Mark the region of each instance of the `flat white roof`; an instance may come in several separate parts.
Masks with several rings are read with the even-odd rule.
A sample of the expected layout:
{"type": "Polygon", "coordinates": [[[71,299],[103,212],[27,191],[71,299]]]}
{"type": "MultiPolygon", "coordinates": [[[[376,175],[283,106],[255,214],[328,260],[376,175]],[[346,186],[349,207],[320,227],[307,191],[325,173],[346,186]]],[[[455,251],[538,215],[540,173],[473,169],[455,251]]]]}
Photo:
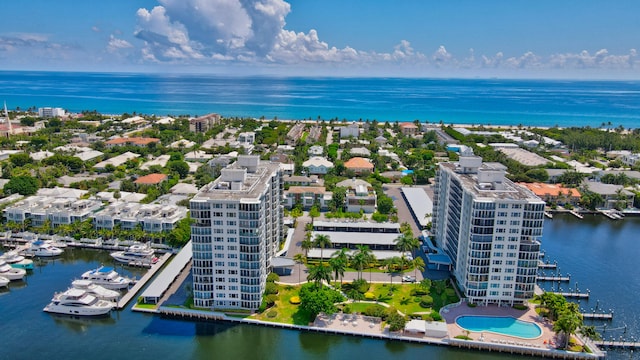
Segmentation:
{"type": "Polygon", "coordinates": [[[402,187],[401,190],[408,204],[410,209],[422,227],[426,226],[428,222],[425,216],[433,213],[433,203],[426,193],[423,188],[417,187],[402,187]]]}
{"type": "Polygon", "coordinates": [[[192,258],[192,244],[190,240],[183,248],[160,273],[142,294],[142,298],[152,298],[159,299],[169,287],[179,274],[185,267],[192,258]]]}
{"type": "Polygon", "coordinates": [[[360,232],[351,232],[329,231],[315,231],[311,234],[313,239],[318,235],[325,235],[329,236],[330,240],[333,244],[347,244],[370,245],[395,245],[394,240],[398,238],[401,234],[397,233],[382,233],[360,232]]]}

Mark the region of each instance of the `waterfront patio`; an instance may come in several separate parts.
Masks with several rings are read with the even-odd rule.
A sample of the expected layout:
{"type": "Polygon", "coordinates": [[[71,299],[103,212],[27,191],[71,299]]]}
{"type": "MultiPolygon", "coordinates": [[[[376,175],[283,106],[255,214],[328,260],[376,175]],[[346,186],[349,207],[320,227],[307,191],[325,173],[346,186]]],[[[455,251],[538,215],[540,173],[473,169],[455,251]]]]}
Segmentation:
{"type": "Polygon", "coordinates": [[[528,310],[518,310],[511,307],[500,307],[495,305],[470,307],[465,303],[442,310],[441,314],[446,322],[450,338],[454,338],[459,335],[465,335],[470,337],[475,341],[481,341],[507,345],[545,349],[555,349],[561,341],[554,331],[552,323],[535,312],[535,305],[529,304],[528,310]],[[487,316],[505,317],[509,316],[520,320],[537,324],[542,331],[541,337],[533,339],[527,339],[485,331],[481,332],[477,332],[471,331],[467,334],[466,330],[457,325],[456,318],[464,315],[487,316]]]}

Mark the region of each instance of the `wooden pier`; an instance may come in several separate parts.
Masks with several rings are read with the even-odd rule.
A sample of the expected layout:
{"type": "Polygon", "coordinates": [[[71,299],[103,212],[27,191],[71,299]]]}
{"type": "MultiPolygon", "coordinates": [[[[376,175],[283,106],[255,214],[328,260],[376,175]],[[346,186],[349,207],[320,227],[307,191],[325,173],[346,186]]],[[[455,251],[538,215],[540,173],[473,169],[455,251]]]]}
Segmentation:
{"type": "Polygon", "coordinates": [[[612,320],[613,318],[613,313],[583,313],[581,314],[584,320],[585,319],[604,320],[612,320]]]}
{"type": "Polygon", "coordinates": [[[539,261],[538,266],[539,268],[544,269],[556,269],[557,267],[557,263],[546,263],[542,261],[539,261]]]}
{"type": "Polygon", "coordinates": [[[599,347],[617,348],[628,349],[636,349],[640,348],[640,342],[628,341],[605,341],[601,340],[599,341],[594,341],[595,344],[599,347]]]}
{"type": "Polygon", "coordinates": [[[537,280],[542,281],[551,281],[564,282],[568,282],[570,281],[570,277],[568,276],[539,276],[538,275],[537,280]]]}
{"type": "Polygon", "coordinates": [[[589,298],[590,294],[589,292],[585,293],[573,292],[554,292],[554,294],[557,294],[562,296],[566,298],[570,298],[587,299],[589,298]]]}
{"type": "Polygon", "coordinates": [[[116,308],[119,310],[125,307],[131,300],[146,284],[156,273],[162,266],[171,256],[171,253],[166,253],[159,259],[157,263],[153,265],[141,279],[137,281],[135,285],[130,289],[127,292],[118,302],[116,308]]]}
{"type": "Polygon", "coordinates": [[[573,210],[570,210],[569,213],[570,213],[576,217],[583,220],[584,216],[577,212],[573,210]]]}

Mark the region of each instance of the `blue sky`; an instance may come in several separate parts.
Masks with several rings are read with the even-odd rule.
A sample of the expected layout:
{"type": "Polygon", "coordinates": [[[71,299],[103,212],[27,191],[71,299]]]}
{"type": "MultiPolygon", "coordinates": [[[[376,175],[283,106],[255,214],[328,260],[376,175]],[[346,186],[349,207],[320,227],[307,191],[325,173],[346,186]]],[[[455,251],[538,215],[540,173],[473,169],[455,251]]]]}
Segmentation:
{"type": "Polygon", "coordinates": [[[139,0],[80,1],[71,0],[22,0],[3,2],[3,20],[0,24],[0,68],[22,70],[69,70],[241,74],[449,77],[605,78],[640,79],[640,61],[636,51],[640,46],[640,2],[622,0],[611,2],[588,0],[579,1],[521,0],[502,1],[350,0],[139,0]]]}

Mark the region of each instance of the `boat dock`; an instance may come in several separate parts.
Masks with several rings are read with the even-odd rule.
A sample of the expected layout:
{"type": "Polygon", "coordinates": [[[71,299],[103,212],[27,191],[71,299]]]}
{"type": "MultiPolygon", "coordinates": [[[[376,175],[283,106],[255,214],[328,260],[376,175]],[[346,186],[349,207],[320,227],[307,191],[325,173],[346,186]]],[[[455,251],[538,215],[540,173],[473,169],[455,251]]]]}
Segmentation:
{"type": "Polygon", "coordinates": [[[566,298],[571,298],[588,299],[590,295],[590,293],[589,292],[585,293],[575,292],[554,292],[554,294],[560,295],[566,298]]]}
{"type": "Polygon", "coordinates": [[[601,340],[599,341],[594,341],[595,344],[599,347],[617,348],[628,349],[635,349],[640,348],[640,342],[628,341],[613,341],[611,340],[607,341],[601,340]]]}
{"type": "Polygon", "coordinates": [[[157,263],[153,265],[141,279],[137,281],[135,285],[130,289],[127,292],[118,302],[116,308],[119,310],[125,307],[131,300],[146,284],[157,272],[157,271],[161,269],[163,264],[171,257],[172,253],[165,253],[158,261],[157,263]]]}
{"type": "Polygon", "coordinates": [[[583,220],[584,216],[577,212],[573,210],[570,210],[569,213],[570,213],[576,217],[583,220]]]}
{"type": "Polygon", "coordinates": [[[537,280],[542,281],[551,281],[564,282],[568,282],[570,281],[570,277],[568,276],[539,276],[538,275],[537,280]]]}
{"type": "Polygon", "coordinates": [[[610,313],[583,313],[581,314],[584,319],[604,320],[612,320],[613,318],[613,314],[612,312],[610,313]]]}
{"type": "Polygon", "coordinates": [[[623,215],[620,213],[614,210],[598,210],[598,212],[604,215],[610,219],[613,220],[618,220],[623,218],[623,215]]]}
{"type": "Polygon", "coordinates": [[[538,267],[542,269],[556,269],[557,267],[557,263],[546,263],[542,261],[539,260],[538,267]]]}

